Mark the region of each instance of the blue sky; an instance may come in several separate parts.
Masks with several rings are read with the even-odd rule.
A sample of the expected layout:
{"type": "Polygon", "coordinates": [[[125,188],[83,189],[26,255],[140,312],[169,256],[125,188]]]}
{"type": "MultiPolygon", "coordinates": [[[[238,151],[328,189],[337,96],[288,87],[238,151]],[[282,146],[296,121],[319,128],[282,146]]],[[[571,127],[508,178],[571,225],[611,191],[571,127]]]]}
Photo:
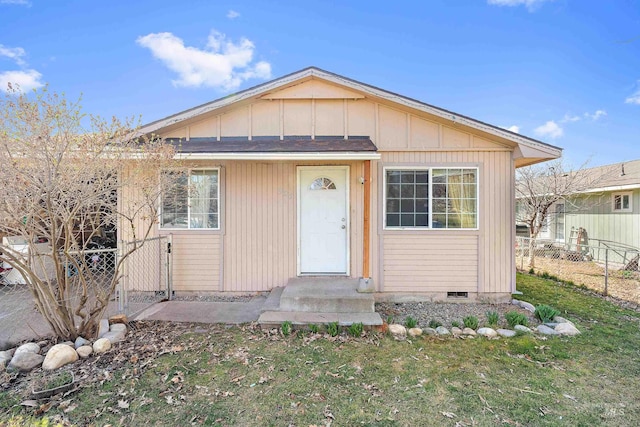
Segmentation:
{"type": "Polygon", "coordinates": [[[4,89],[7,81],[19,82],[25,89],[47,83],[51,90],[76,98],[82,94],[84,111],[105,116],[142,116],[143,124],[312,65],[499,126],[563,147],[568,164],[578,166],[589,159],[591,166],[640,158],[640,0],[467,0],[302,2],[298,1],[114,1],[110,2],[25,0],[0,0],[0,83],[4,89]]]}

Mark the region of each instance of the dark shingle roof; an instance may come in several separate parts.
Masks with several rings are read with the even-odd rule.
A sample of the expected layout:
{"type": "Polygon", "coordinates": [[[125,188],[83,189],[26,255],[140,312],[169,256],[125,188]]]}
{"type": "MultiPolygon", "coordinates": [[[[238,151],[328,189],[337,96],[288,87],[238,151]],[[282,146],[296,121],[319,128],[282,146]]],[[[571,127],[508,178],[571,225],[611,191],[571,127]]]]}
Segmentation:
{"type": "Polygon", "coordinates": [[[179,153],[234,153],[249,152],[253,153],[294,152],[374,152],[378,149],[369,137],[350,137],[346,139],[337,136],[327,137],[317,137],[313,139],[309,136],[286,137],[282,141],[278,136],[272,137],[255,137],[250,140],[245,137],[224,137],[219,141],[215,138],[190,138],[189,142],[184,139],[168,138],[166,142],[172,144],[179,153]]]}

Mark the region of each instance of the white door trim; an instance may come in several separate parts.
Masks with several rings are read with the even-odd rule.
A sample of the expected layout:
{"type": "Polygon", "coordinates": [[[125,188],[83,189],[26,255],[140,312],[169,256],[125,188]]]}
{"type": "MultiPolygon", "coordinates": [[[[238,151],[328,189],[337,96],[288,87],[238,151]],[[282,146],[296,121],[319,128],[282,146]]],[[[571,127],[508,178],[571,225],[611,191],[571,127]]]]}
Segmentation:
{"type": "Polygon", "coordinates": [[[316,170],[320,171],[326,169],[341,169],[345,170],[346,176],[345,201],[346,227],[347,227],[346,240],[346,272],[343,274],[327,273],[327,275],[337,276],[336,275],[350,277],[350,236],[351,232],[350,213],[350,166],[338,165],[322,165],[320,166],[297,166],[296,180],[297,192],[297,212],[296,216],[297,224],[296,223],[297,231],[297,276],[311,276],[319,274],[305,274],[301,273],[301,186],[301,172],[304,170],[316,170]]]}

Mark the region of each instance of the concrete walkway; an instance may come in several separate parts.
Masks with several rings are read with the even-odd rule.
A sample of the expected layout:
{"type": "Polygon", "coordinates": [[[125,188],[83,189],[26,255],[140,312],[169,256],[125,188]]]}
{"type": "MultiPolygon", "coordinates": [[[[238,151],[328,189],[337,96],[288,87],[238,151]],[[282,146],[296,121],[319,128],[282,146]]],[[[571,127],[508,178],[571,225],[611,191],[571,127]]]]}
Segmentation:
{"type": "Polygon", "coordinates": [[[253,297],[249,302],[216,302],[184,301],[168,301],[155,304],[138,315],[133,320],[152,320],[182,322],[211,323],[236,324],[247,323],[257,321],[260,315],[265,309],[267,297],[262,295],[253,297]]]}

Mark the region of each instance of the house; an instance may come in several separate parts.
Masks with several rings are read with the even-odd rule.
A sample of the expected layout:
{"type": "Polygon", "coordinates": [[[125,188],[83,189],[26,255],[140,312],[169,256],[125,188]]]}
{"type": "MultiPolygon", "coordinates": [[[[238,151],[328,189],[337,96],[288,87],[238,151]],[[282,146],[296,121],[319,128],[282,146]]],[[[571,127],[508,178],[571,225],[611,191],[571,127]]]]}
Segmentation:
{"type": "Polygon", "coordinates": [[[562,149],[428,104],[313,67],[310,67],[143,126],[143,134],[160,136],[176,146],[180,157],[191,166],[188,174],[174,174],[172,187],[164,197],[156,234],[173,236],[173,287],[176,292],[258,292],[286,285],[289,279],[304,276],[334,276],[362,278],[364,285],[387,295],[423,295],[442,300],[449,298],[507,300],[515,286],[514,243],[514,168],[558,158],[562,149]]]}
{"type": "Polygon", "coordinates": [[[573,230],[574,240],[579,229],[583,240],[592,246],[605,245],[620,248],[640,248],[640,159],[615,164],[596,167],[585,170],[586,175],[601,177],[594,186],[569,199],[560,201],[553,206],[545,228],[540,234],[539,238],[568,244],[573,230]]]}

